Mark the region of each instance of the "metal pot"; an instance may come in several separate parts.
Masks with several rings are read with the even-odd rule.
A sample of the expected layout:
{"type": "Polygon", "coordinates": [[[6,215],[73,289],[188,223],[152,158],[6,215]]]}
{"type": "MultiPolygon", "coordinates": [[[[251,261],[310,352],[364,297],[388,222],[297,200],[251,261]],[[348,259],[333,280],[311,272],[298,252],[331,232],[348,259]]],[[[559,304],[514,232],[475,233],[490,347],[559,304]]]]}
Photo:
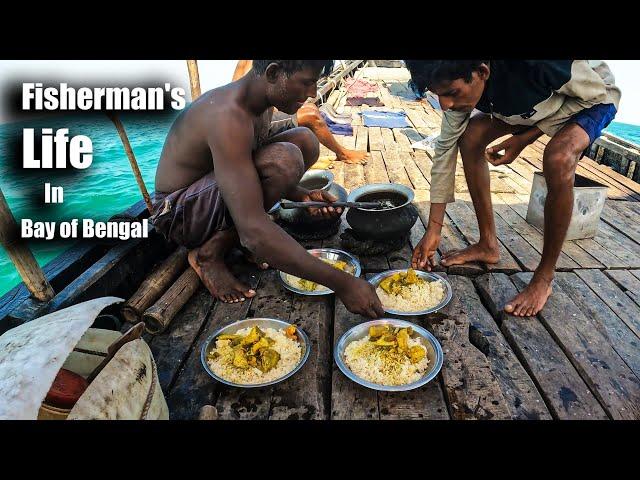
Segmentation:
{"type": "Polygon", "coordinates": [[[380,183],[382,184],[370,184],[353,190],[348,196],[347,201],[366,201],[389,200],[394,206],[382,209],[350,208],[346,216],[347,221],[356,235],[362,239],[387,240],[396,238],[409,232],[418,218],[418,211],[411,202],[414,198],[414,193],[412,189],[400,184],[380,183]]]}

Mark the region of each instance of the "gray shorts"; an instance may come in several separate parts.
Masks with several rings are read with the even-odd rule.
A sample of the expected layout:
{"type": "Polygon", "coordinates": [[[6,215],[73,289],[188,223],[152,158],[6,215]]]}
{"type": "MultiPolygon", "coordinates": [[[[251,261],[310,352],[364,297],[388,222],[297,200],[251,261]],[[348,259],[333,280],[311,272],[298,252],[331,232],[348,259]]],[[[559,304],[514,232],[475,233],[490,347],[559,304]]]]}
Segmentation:
{"type": "Polygon", "coordinates": [[[272,137],[287,130],[298,127],[297,117],[296,114],[291,115],[278,111],[274,111],[270,125],[269,129],[268,138],[272,137]]]}

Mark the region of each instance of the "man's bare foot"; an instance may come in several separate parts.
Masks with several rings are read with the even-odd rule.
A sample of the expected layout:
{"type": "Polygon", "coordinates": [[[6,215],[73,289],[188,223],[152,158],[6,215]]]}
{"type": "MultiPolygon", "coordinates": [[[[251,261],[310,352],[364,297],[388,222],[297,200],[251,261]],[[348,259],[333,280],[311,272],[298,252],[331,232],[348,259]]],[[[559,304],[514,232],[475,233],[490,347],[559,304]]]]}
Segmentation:
{"type": "Polygon", "coordinates": [[[341,153],[336,154],[336,159],[345,163],[350,164],[366,164],[369,158],[368,152],[351,150],[347,149],[343,149],[341,153]]]}
{"type": "Polygon", "coordinates": [[[255,291],[237,280],[229,270],[224,261],[224,256],[237,240],[237,233],[232,229],[217,232],[214,236],[198,248],[191,250],[188,255],[189,264],[194,269],[205,286],[215,298],[227,303],[243,301],[255,295],[255,291]]]}
{"type": "Polygon", "coordinates": [[[477,261],[490,264],[494,264],[498,262],[500,258],[499,250],[497,246],[488,246],[484,244],[477,243],[463,249],[450,251],[444,254],[441,260],[441,264],[445,266],[458,265],[470,262],[477,261]]]}
{"type": "Polygon", "coordinates": [[[552,292],[551,281],[540,275],[538,276],[534,276],[529,284],[508,303],[504,307],[505,312],[518,316],[535,316],[544,306],[548,298],[552,292]]]}

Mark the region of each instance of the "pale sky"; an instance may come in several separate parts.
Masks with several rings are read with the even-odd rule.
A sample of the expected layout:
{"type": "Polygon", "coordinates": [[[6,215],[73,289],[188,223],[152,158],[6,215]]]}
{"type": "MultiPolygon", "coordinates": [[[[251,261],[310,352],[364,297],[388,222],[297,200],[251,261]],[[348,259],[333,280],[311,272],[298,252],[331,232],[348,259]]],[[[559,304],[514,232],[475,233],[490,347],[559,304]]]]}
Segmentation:
{"type": "MultiPolygon", "coordinates": [[[[120,83],[132,84],[152,79],[183,87],[189,93],[189,82],[185,60],[97,60],[77,61],[65,60],[61,61],[53,60],[38,61],[30,60],[0,60],[0,92],[5,88],[10,80],[31,81],[55,79],[74,85],[97,85],[108,82],[113,85],[120,83]]],[[[640,125],[640,90],[635,87],[640,81],[640,60],[606,60],[610,67],[622,92],[620,108],[615,120],[621,122],[640,125]]],[[[202,91],[206,91],[229,82],[235,68],[236,60],[198,60],[202,91]]],[[[7,116],[4,104],[5,98],[0,94],[0,124],[13,120],[7,116]]]]}

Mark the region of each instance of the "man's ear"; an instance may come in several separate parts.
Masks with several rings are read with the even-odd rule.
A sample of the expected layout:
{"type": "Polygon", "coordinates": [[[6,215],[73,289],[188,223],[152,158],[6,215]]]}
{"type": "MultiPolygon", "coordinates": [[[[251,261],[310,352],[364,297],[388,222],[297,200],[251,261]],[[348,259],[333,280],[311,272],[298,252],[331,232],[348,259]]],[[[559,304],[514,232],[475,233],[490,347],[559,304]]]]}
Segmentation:
{"type": "Polygon", "coordinates": [[[478,67],[478,76],[484,81],[485,81],[489,78],[490,74],[490,68],[487,64],[483,63],[478,67]]]}
{"type": "Polygon", "coordinates": [[[277,63],[273,62],[268,65],[265,70],[265,77],[269,83],[274,84],[276,83],[278,76],[282,71],[281,66],[277,63]]]}

